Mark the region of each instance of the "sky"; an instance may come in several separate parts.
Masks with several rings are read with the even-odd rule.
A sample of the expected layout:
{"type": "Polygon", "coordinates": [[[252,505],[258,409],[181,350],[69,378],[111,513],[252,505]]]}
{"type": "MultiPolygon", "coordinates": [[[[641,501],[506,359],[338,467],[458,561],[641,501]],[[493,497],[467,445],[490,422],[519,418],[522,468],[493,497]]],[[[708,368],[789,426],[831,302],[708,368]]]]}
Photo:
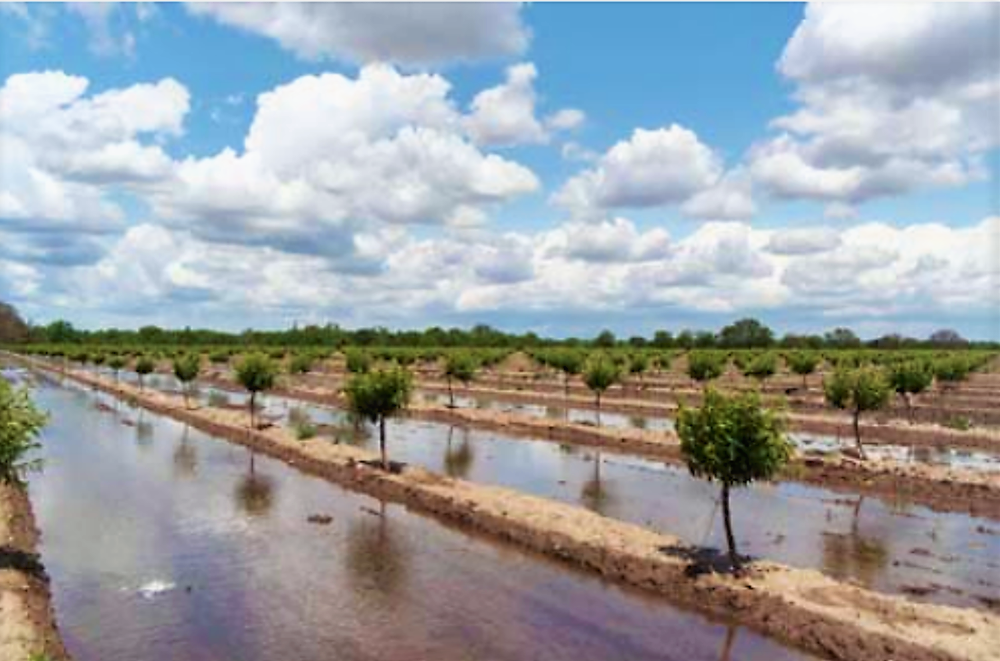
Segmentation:
{"type": "Polygon", "coordinates": [[[811,333],[847,325],[866,338],[894,332],[921,337],[946,326],[974,339],[1000,340],[1000,4],[430,4],[6,4],[0,5],[0,296],[38,324],[65,317],[80,327],[280,328],[311,323],[408,328],[484,324],[554,336],[590,336],[606,327],[623,336],[648,335],[657,329],[713,329],[740,317],[755,316],[780,332],[811,333]]]}

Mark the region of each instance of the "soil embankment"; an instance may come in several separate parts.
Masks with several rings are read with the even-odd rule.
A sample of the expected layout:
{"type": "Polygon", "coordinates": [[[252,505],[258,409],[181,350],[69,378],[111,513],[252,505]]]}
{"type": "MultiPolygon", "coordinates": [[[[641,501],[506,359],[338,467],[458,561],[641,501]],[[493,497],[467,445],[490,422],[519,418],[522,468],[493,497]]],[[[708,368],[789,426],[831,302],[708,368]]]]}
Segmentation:
{"type": "Polygon", "coordinates": [[[45,659],[49,661],[62,661],[68,658],[57,629],[50,601],[48,578],[38,558],[36,550],[38,539],[30,502],[25,490],[0,483],[0,661],[31,661],[35,659],[45,659]]]}

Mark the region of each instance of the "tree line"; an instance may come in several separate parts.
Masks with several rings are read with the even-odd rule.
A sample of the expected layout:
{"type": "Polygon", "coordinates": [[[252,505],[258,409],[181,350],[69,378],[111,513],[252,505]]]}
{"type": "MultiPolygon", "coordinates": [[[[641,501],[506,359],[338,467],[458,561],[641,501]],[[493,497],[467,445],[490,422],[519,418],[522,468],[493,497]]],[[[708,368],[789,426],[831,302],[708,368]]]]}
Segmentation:
{"type": "Polygon", "coordinates": [[[676,333],[660,329],[648,337],[638,335],[621,339],[608,329],[591,338],[545,338],[533,332],[508,333],[482,323],[467,329],[434,326],[423,330],[393,330],[383,327],[348,329],[335,324],[297,326],[284,330],[265,331],[249,329],[236,333],[205,329],[168,329],[150,325],[135,329],[80,330],[67,320],[58,320],[45,325],[32,325],[25,322],[12,307],[0,302],[0,344],[20,343],[199,347],[205,346],[286,347],[420,347],[510,348],[529,349],[543,347],[691,349],[845,349],[868,348],[889,350],[930,348],[947,349],[999,349],[1000,341],[968,341],[952,329],[941,329],[922,339],[892,334],[865,341],[849,328],[835,328],[823,334],[804,335],[789,333],[779,337],[772,328],[753,318],[740,319],[716,331],[683,329],[676,333]]]}

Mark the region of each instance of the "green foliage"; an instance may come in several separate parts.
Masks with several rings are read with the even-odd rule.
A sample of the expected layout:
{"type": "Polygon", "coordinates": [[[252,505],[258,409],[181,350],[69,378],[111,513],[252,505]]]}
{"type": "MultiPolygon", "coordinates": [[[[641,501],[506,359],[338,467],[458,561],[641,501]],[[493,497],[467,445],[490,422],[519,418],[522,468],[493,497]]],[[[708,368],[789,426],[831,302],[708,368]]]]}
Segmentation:
{"type": "Polygon", "coordinates": [[[935,361],[933,365],[934,376],[942,383],[956,383],[965,380],[968,376],[971,369],[970,363],[965,357],[958,355],[954,355],[935,361]]]}
{"type": "Polygon", "coordinates": [[[700,408],[680,408],[677,420],[677,432],[681,442],[681,451],[692,475],[734,486],[746,485],[755,481],[772,479],[789,460],[792,454],[792,444],[785,438],[783,421],[777,413],[762,407],[759,396],[753,392],[727,396],[709,388],[700,408]]]}
{"type": "Polygon", "coordinates": [[[116,373],[125,367],[126,363],[125,359],[122,355],[115,354],[110,357],[107,362],[108,367],[116,372],[116,373]]]}
{"type": "Polygon", "coordinates": [[[154,362],[150,358],[142,357],[137,360],[135,366],[135,370],[138,375],[143,376],[147,375],[153,372],[155,368],[154,362]]]}
{"type": "Polygon", "coordinates": [[[303,374],[307,373],[312,369],[315,359],[313,355],[309,353],[296,353],[291,357],[288,367],[288,372],[291,374],[303,374]]]}
{"type": "Polygon", "coordinates": [[[725,358],[724,354],[712,351],[693,351],[688,356],[688,366],[687,371],[689,376],[693,379],[700,382],[707,382],[719,377],[723,373],[725,365],[725,358]]]}
{"type": "Polygon", "coordinates": [[[817,353],[810,351],[794,351],[786,354],[785,359],[791,372],[804,377],[815,372],[820,362],[820,357],[817,353]]]}
{"type": "Polygon", "coordinates": [[[947,428],[959,431],[967,431],[972,428],[972,421],[967,417],[959,415],[954,415],[945,420],[942,424],[947,428]]]}
{"type": "Polygon", "coordinates": [[[399,367],[382,370],[377,370],[352,377],[345,387],[345,393],[350,411],[357,416],[375,423],[398,412],[407,406],[412,392],[412,376],[409,371],[399,367]]]}
{"type": "Polygon", "coordinates": [[[836,408],[861,412],[881,409],[888,403],[891,391],[890,384],[883,371],[879,368],[869,366],[852,369],[838,369],[824,381],[824,391],[827,402],[836,408]]]}
{"type": "Polygon", "coordinates": [[[254,394],[268,390],[274,387],[279,371],[276,362],[266,355],[254,352],[244,357],[237,364],[235,370],[236,379],[247,391],[254,394]]]}
{"type": "Polygon", "coordinates": [[[36,439],[41,430],[47,422],[47,416],[35,407],[26,389],[15,389],[5,380],[0,377],[0,482],[22,486],[25,472],[40,467],[40,461],[27,459],[29,454],[40,447],[36,439]]]}
{"type": "Polygon", "coordinates": [[[649,367],[650,361],[649,354],[642,352],[637,352],[629,355],[628,369],[630,374],[641,374],[647,371],[649,367]]]}
{"type": "Polygon", "coordinates": [[[747,365],[742,370],[743,376],[754,378],[762,381],[774,375],[777,370],[777,357],[774,353],[766,352],[751,359],[747,365]]]}
{"type": "Polygon", "coordinates": [[[445,375],[449,378],[454,378],[464,383],[472,381],[475,376],[478,366],[477,361],[471,353],[464,351],[457,351],[449,354],[446,359],[444,370],[445,375]]]}
{"type": "Polygon", "coordinates": [[[362,374],[368,372],[371,368],[373,360],[369,352],[355,349],[351,349],[344,352],[346,363],[346,369],[353,374],[362,374]]]}
{"type": "Polygon", "coordinates": [[[772,330],[754,318],[745,318],[723,327],[718,334],[718,346],[728,348],[766,348],[774,345],[774,335],[772,330]]]}
{"type": "Polygon", "coordinates": [[[889,370],[889,380],[892,387],[897,393],[904,396],[921,393],[931,386],[933,379],[933,373],[926,364],[916,361],[908,361],[893,365],[889,370]]]}
{"type": "Polygon", "coordinates": [[[227,364],[231,356],[230,351],[223,349],[211,351],[208,355],[210,362],[214,364],[227,364]]]}
{"type": "Polygon", "coordinates": [[[315,437],[318,431],[307,412],[300,408],[296,407],[289,410],[289,421],[295,433],[297,440],[306,440],[315,437]]]}
{"type": "Polygon", "coordinates": [[[196,379],[200,372],[200,359],[198,355],[194,354],[183,354],[173,359],[173,371],[176,378],[184,384],[188,384],[196,379]]]}
{"type": "Polygon", "coordinates": [[[606,354],[600,353],[591,357],[583,367],[583,379],[588,388],[598,394],[604,392],[619,380],[621,373],[619,366],[606,354]]]}

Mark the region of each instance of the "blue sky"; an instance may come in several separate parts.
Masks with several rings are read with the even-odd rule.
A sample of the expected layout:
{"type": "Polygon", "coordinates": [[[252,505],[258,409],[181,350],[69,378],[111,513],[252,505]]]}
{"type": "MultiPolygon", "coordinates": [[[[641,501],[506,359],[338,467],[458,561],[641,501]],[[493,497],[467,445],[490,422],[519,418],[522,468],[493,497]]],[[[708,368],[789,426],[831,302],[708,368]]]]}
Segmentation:
{"type": "Polygon", "coordinates": [[[309,322],[415,327],[486,322],[506,329],[587,335],[607,326],[625,335],[663,328],[713,328],[739,316],[756,315],[782,331],[815,332],[845,324],[868,336],[897,331],[921,336],[946,325],[973,337],[1000,339],[1000,229],[998,191],[1000,8],[986,4],[810,7],[796,4],[610,4],[303,6],[3,5],[0,22],[0,295],[40,322],[64,316],[83,326],[206,325],[232,329],[309,322]]]}

